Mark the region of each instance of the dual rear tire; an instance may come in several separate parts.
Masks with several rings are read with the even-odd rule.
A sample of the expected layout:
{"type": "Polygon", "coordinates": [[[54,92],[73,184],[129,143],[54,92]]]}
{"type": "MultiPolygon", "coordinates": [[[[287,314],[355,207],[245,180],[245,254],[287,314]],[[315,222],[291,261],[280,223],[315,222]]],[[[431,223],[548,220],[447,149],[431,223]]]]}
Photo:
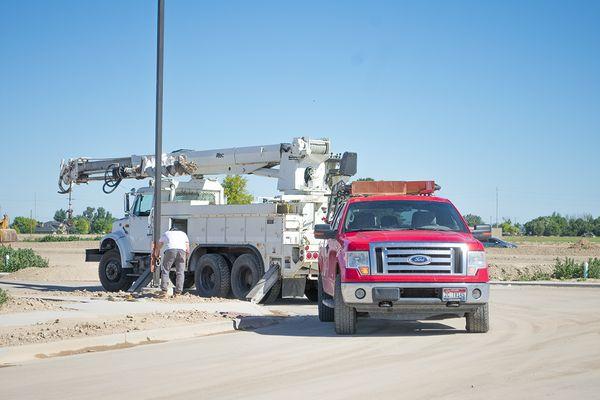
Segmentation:
{"type": "MultiPolygon", "coordinates": [[[[239,256],[231,263],[231,259],[226,259],[223,255],[214,253],[215,254],[206,254],[200,257],[196,264],[194,276],[197,294],[202,297],[227,297],[231,291],[234,298],[245,300],[247,295],[250,291],[264,275],[264,268],[257,258],[251,254],[243,254],[239,256]]],[[[281,281],[278,281],[271,289],[263,299],[263,303],[273,302],[279,297],[281,289],[281,281]]]]}

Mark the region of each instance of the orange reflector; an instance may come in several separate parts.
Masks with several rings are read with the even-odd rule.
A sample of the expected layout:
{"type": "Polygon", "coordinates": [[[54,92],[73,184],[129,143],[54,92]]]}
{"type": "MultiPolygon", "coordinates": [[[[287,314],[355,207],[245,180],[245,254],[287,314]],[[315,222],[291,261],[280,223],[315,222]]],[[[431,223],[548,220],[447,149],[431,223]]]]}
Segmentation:
{"type": "Polygon", "coordinates": [[[368,266],[362,266],[358,268],[361,275],[368,275],[370,271],[368,266]]]}
{"type": "Polygon", "coordinates": [[[352,181],[351,194],[354,195],[394,195],[421,195],[432,194],[436,189],[435,181],[352,181]]]}

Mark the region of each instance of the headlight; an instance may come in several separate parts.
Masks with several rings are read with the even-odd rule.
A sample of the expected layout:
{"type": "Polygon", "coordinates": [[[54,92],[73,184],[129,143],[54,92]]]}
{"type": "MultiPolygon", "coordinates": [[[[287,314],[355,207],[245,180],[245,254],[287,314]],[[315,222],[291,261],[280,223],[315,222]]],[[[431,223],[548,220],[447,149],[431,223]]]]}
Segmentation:
{"type": "Polygon", "coordinates": [[[468,254],[467,270],[467,274],[472,276],[476,274],[477,270],[481,269],[486,268],[486,261],[485,252],[481,251],[469,251],[468,254]]]}
{"type": "Polygon", "coordinates": [[[369,252],[365,251],[349,251],[345,253],[346,261],[346,268],[358,269],[361,274],[365,275],[369,273],[369,252]]]}

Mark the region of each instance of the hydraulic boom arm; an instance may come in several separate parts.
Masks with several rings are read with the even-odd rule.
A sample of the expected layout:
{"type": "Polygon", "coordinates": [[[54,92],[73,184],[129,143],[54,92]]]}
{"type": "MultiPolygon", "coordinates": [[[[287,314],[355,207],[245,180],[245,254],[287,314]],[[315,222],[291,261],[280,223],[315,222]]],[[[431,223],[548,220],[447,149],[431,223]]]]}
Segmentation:
{"type": "MultiPolygon", "coordinates": [[[[356,153],[344,153],[343,157],[331,155],[329,139],[294,138],[293,143],[199,151],[189,150],[179,150],[162,155],[161,166],[163,177],[216,175],[223,174],[252,174],[278,178],[278,190],[287,194],[328,193],[332,176],[352,176],[356,171],[356,153]]],[[[67,193],[71,191],[73,183],[78,184],[93,181],[104,181],[103,190],[106,194],[113,192],[123,179],[144,179],[153,177],[156,164],[154,156],[141,156],[134,155],[127,157],[100,159],[93,159],[81,157],[62,162],[59,179],[59,193],[67,193]]]]}

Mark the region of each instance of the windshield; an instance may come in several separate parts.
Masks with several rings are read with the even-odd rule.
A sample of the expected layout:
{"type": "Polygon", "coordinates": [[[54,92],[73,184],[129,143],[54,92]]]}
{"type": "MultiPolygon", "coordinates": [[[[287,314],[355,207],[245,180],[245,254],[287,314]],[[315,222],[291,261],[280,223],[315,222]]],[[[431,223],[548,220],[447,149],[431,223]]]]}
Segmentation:
{"type": "Polygon", "coordinates": [[[345,232],[381,230],[430,230],[445,231],[468,232],[456,209],[448,203],[429,201],[420,201],[387,200],[383,201],[370,201],[350,203],[344,224],[345,232]]]}

